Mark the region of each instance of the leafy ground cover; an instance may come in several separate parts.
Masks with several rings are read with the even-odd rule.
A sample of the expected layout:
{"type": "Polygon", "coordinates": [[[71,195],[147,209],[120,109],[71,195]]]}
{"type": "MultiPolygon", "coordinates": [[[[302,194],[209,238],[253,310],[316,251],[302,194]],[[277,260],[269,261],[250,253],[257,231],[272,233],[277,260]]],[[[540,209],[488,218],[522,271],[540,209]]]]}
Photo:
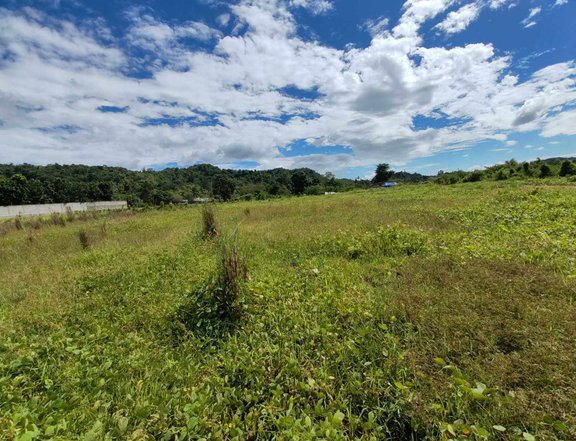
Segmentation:
{"type": "Polygon", "coordinates": [[[334,195],[218,205],[214,208],[219,230],[217,237],[205,237],[200,206],[144,212],[132,216],[90,219],[58,225],[0,229],[0,439],[72,439],[334,439],[445,439],[576,440],[576,304],[576,189],[572,183],[545,180],[538,183],[484,182],[451,186],[420,185],[334,195]],[[209,303],[222,278],[222,242],[234,242],[247,261],[248,273],[234,299],[234,322],[209,303]]]}

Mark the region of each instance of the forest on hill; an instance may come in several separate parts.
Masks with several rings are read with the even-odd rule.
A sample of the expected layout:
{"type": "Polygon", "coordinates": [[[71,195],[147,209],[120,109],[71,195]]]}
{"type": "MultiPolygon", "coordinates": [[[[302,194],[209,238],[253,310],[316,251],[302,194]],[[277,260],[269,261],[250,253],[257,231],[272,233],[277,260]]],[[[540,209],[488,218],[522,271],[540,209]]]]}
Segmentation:
{"type": "Polygon", "coordinates": [[[175,204],[193,200],[199,197],[211,197],[223,200],[259,200],[291,195],[314,195],[326,192],[340,192],[376,186],[387,180],[409,183],[425,183],[452,184],[485,180],[501,180],[576,176],[576,165],[573,158],[552,158],[527,162],[518,162],[513,159],[481,170],[440,172],[435,176],[391,170],[387,164],[380,164],[373,180],[336,178],[331,172],[321,174],[309,168],[291,170],[280,168],[269,170],[238,170],[222,169],[209,164],[200,164],[185,168],[169,168],[159,171],[151,170],[134,171],[119,167],[51,164],[46,166],[24,165],[0,165],[0,206],[31,204],[126,200],[132,206],[175,204]]]}

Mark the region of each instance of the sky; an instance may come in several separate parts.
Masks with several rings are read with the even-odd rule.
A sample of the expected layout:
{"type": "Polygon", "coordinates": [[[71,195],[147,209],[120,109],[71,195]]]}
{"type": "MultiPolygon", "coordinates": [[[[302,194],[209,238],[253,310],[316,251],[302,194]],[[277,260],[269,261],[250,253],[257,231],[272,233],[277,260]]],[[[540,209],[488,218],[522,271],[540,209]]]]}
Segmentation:
{"type": "Polygon", "coordinates": [[[445,170],[481,168],[513,158],[517,160],[576,155],[576,0],[138,0],[0,0],[0,163],[117,165],[132,169],[182,167],[207,162],[221,167],[258,169],[308,167],[342,177],[370,177],[377,163],[390,163],[393,169],[430,174],[445,170]]]}

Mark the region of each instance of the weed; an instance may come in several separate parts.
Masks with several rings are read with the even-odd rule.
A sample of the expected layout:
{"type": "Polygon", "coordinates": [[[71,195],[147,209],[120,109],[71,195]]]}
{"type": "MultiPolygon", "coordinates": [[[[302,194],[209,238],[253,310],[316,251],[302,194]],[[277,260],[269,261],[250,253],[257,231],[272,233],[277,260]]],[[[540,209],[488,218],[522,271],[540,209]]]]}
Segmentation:
{"type": "Polygon", "coordinates": [[[35,230],[37,230],[41,229],[44,225],[45,223],[43,219],[41,218],[34,218],[29,221],[29,223],[30,227],[35,230]]]}
{"type": "Polygon", "coordinates": [[[15,218],[14,223],[15,226],[17,230],[23,230],[24,228],[22,221],[22,218],[19,216],[15,218]]]}
{"type": "Polygon", "coordinates": [[[71,207],[66,207],[66,218],[68,222],[72,222],[74,221],[76,217],[74,212],[71,207]]]}
{"type": "Polygon", "coordinates": [[[177,314],[176,329],[179,336],[183,329],[191,332],[198,337],[219,337],[228,332],[237,324],[243,313],[245,286],[248,276],[248,267],[246,258],[242,256],[236,244],[223,244],[221,249],[220,264],[217,276],[210,282],[199,287],[188,296],[185,303],[180,307],[177,314]]]}
{"type": "Polygon", "coordinates": [[[51,222],[53,225],[64,226],[66,225],[66,223],[64,219],[60,214],[56,213],[52,213],[50,217],[51,221],[51,222]]]}
{"type": "Polygon", "coordinates": [[[89,234],[85,229],[82,229],[78,231],[78,236],[82,249],[86,250],[90,248],[92,245],[92,240],[89,234]]]}
{"type": "Polygon", "coordinates": [[[26,238],[28,243],[31,244],[35,242],[36,241],[36,237],[35,236],[32,232],[28,232],[27,236],[26,238]]]}
{"type": "Polygon", "coordinates": [[[5,235],[9,232],[15,229],[16,229],[16,227],[14,223],[10,222],[2,222],[4,223],[0,223],[0,235],[5,235]]]}
{"type": "Polygon", "coordinates": [[[241,312],[239,301],[244,289],[248,276],[248,266],[246,257],[241,256],[238,247],[235,243],[230,244],[222,243],[220,267],[218,282],[216,290],[216,298],[221,315],[227,318],[233,318],[239,316],[241,312]]]}
{"type": "Polygon", "coordinates": [[[219,236],[220,234],[218,223],[216,219],[212,205],[208,204],[204,204],[202,211],[202,229],[204,238],[211,239],[219,236]]]}

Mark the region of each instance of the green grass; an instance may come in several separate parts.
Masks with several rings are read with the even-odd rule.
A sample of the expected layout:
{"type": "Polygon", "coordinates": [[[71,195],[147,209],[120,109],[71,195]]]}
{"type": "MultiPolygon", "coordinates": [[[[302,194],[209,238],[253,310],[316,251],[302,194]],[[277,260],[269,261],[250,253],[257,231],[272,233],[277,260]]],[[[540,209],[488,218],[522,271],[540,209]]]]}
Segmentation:
{"type": "Polygon", "coordinates": [[[415,439],[576,439],[576,222],[576,192],[573,184],[545,181],[536,183],[481,183],[452,186],[421,185],[335,195],[217,205],[214,212],[222,233],[218,239],[204,239],[201,207],[169,209],[34,228],[3,228],[0,244],[0,439],[167,439],[415,439]],[[222,263],[222,243],[234,240],[248,260],[248,279],[237,292],[233,326],[218,326],[218,315],[205,315],[222,263]]]}

